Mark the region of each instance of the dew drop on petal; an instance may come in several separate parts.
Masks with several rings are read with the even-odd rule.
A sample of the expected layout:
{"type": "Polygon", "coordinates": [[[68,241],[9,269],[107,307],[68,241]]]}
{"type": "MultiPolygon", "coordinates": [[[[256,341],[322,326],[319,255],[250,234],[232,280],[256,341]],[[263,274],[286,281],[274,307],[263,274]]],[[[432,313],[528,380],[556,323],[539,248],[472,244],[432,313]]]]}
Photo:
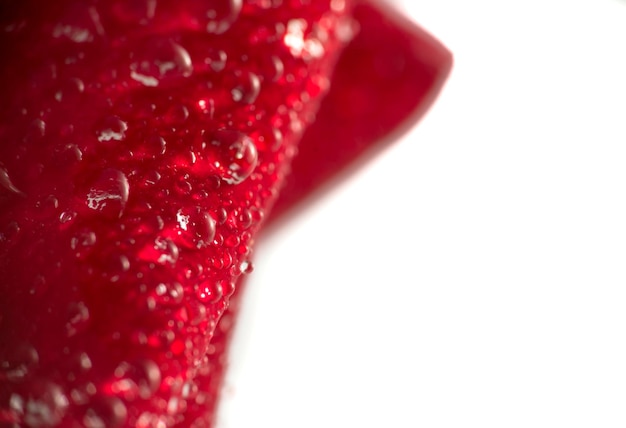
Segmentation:
{"type": "Polygon", "coordinates": [[[23,343],[12,348],[3,350],[0,356],[0,381],[5,379],[14,380],[18,380],[25,377],[31,370],[39,364],[39,355],[35,347],[26,342],[23,343]]]}
{"type": "Polygon", "coordinates": [[[177,241],[190,248],[203,248],[209,245],[214,239],[216,227],[216,223],[212,216],[198,206],[181,208],[177,211],[176,218],[176,231],[177,241]]]}
{"type": "Polygon", "coordinates": [[[75,220],[77,213],[73,211],[63,211],[59,216],[59,222],[62,224],[68,224],[75,220]]]}
{"type": "Polygon", "coordinates": [[[235,285],[234,281],[224,280],[219,281],[219,283],[224,297],[231,297],[235,290],[235,285]]]}
{"type": "Polygon", "coordinates": [[[65,144],[55,149],[55,158],[56,162],[55,166],[58,168],[68,168],[78,164],[83,158],[83,154],[79,147],[75,144],[65,144]]]}
{"type": "Polygon", "coordinates": [[[179,254],[179,250],[176,244],[171,239],[162,237],[157,237],[153,243],[148,245],[140,252],[139,256],[144,260],[164,265],[167,264],[174,264],[178,260],[179,254]]]}
{"type": "Polygon", "coordinates": [[[104,270],[106,273],[102,276],[106,276],[110,282],[116,282],[120,280],[124,273],[129,271],[130,267],[130,260],[125,254],[115,253],[102,258],[101,262],[104,270]]]}
{"type": "Polygon", "coordinates": [[[172,104],[167,110],[164,114],[163,117],[164,122],[171,125],[179,125],[183,123],[188,119],[190,114],[188,109],[185,105],[181,104],[172,104]]]}
{"type": "Polygon", "coordinates": [[[206,319],[206,308],[202,302],[203,296],[201,290],[200,292],[196,291],[197,295],[199,301],[193,300],[186,302],[186,307],[189,321],[192,326],[196,326],[202,322],[206,319]]]}
{"type": "Polygon", "coordinates": [[[127,131],[128,127],[127,123],[122,120],[116,116],[110,116],[102,120],[96,130],[96,134],[98,141],[103,142],[120,141],[124,140],[126,136],[125,132],[127,131]]]}
{"type": "Polygon", "coordinates": [[[53,216],[56,213],[59,206],[59,202],[55,195],[49,195],[48,196],[38,201],[35,205],[37,209],[39,214],[44,218],[53,216]]]}
{"type": "Polygon", "coordinates": [[[256,74],[249,72],[245,72],[245,73],[237,75],[237,82],[231,91],[231,96],[234,102],[244,104],[252,104],[258,96],[260,92],[260,79],[256,74]]]}
{"type": "Polygon", "coordinates": [[[196,296],[199,301],[205,304],[211,304],[216,302],[222,298],[223,292],[222,288],[220,283],[210,279],[205,281],[204,281],[196,286],[196,296]]]}
{"type": "Polygon", "coordinates": [[[85,330],[89,321],[90,316],[89,311],[86,305],[82,302],[76,302],[78,303],[73,303],[68,307],[67,314],[66,333],[68,337],[73,336],[85,330]]]}
{"type": "Polygon", "coordinates": [[[58,102],[76,102],[84,91],[85,87],[83,81],[77,78],[73,78],[64,82],[62,86],[58,89],[54,96],[58,102]]]}
{"type": "Polygon", "coordinates": [[[23,420],[27,426],[40,427],[54,426],[60,423],[64,416],[69,403],[67,398],[60,387],[52,382],[44,381],[35,381],[30,386],[28,394],[25,398],[24,403],[24,415],[23,420]]]}
{"type": "Polygon", "coordinates": [[[251,175],[257,165],[258,157],[257,150],[251,138],[244,134],[238,131],[222,129],[213,133],[208,142],[205,155],[210,165],[221,179],[229,184],[239,184],[251,175]]]}
{"type": "Polygon", "coordinates": [[[96,242],[96,234],[92,231],[88,229],[85,229],[80,231],[73,236],[70,241],[70,247],[78,253],[86,248],[92,247],[96,242]]]}
{"type": "Polygon", "coordinates": [[[227,237],[224,242],[224,245],[230,248],[233,248],[239,245],[240,244],[240,240],[238,236],[234,234],[227,237]]]}
{"type": "Polygon", "coordinates": [[[198,110],[204,114],[209,115],[209,118],[213,116],[215,112],[215,104],[213,100],[211,99],[202,98],[198,100],[196,104],[198,108],[198,110]]]}
{"type": "Polygon", "coordinates": [[[52,36],[56,38],[68,39],[75,43],[88,43],[94,41],[95,37],[104,35],[104,30],[100,21],[100,17],[98,11],[87,3],[79,3],[73,4],[65,9],[64,14],[58,21],[58,24],[52,29],[52,36]]]}
{"type": "Polygon", "coordinates": [[[218,72],[222,71],[226,67],[227,55],[223,50],[211,49],[207,53],[204,61],[213,71],[218,72]]]}
{"type": "Polygon", "coordinates": [[[167,146],[166,140],[159,135],[154,134],[149,136],[144,140],[142,145],[135,150],[135,155],[142,158],[149,159],[154,159],[161,155],[165,154],[167,146]]]}
{"type": "Polygon", "coordinates": [[[282,0],[248,0],[247,4],[258,7],[258,8],[263,9],[267,9],[279,7],[282,3],[282,0]]]}
{"type": "Polygon", "coordinates": [[[86,372],[90,370],[93,366],[91,359],[87,353],[83,352],[79,353],[81,354],[76,355],[75,360],[78,366],[82,371],[86,372]]]}
{"type": "Polygon", "coordinates": [[[308,25],[306,21],[302,19],[293,19],[288,22],[287,27],[287,31],[283,39],[285,46],[290,50],[291,54],[297,57],[301,56],[304,49],[305,42],[304,41],[304,33],[308,25]]]}
{"type": "Polygon", "coordinates": [[[40,140],[45,136],[46,132],[46,123],[41,119],[37,118],[32,121],[29,125],[24,138],[24,141],[30,143],[36,142],[40,140]]]}
{"type": "Polygon", "coordinates": [[[260,126],[259,129],[252,132],[250,136],[252,137],[256,147],[261,151],[275,152],[281,147],[283,140],[283,136],[281,132],[278,128],[270,127],[266,127],[260,126]]]}
{"type": "Polygon", "coordinates": [[[180,45],[170,40],[157,40],[144,45],[142,49],[136,53],[136,59],[130,64],[131,73],[131,77],[145,86],[154,87],[159,85],[162,80],[169,78],[185,77],[190,76],[193,70],[192,61],[187,50],[180,45]]]}
{"type": "Polygon", "coordinates": [[[284,70],[284,65],[280,57],[274,55],[269,57],[262,57],[259,62],[259,72],[260,76],[263,80],[268,81],[274,82],[278,80],[283,76],[284,70]]]}
{"type": "Polygon", "coordinates": [[[2,167],[0,167],[0,189],[13,193],[17,194],[21,194],[22,192],[14,186],[12,182],[6,169],[2,167]]]}
{"type": "Polygon", "coordinates": [[[123,362],[118,365],[114,372],[115,379],[111,383],[109,387],[113,393],[129,400],[134,400],[135,398],[148,399],[156,392],[161,383],[161,372],[157,364],[150,360],[142,360],[134,363],[123,362]]]}
{"type": "Polygon", "coordinates": [[[221,34],[227,31],[237,19],[242,7],[242,0],[205,0],[201,2],[193,2],[193,6],[190,10],[196,18],[198,22],[208,33],[217,34],[221,34]]]}
{"type": "Polygon", "coordinates": [[[169,425],[165,421],[165,416],[160,415],[147,411],[145,411],[139,415],[136,425],[138,427],[148,427],[165,428],[169,425]]]}
{"type": "Polygon", "coordinates": [[[252,273],[254,269],[253,265],[250,261],[246,260],[245,260],[243,261],[242,261],[239,267],[240,272],[244,274],[248,274],[252,273]]]}
{"type": "Polygon", "coordinates": [[[124,425],[127,420],[127,409],[123,401],[115,397],[98,397],[90,403],[84,414],[83,421],[84,426],[92,428],[118,428],[124,425]]]}
{"type": "Polygon", "coordinates": [[[154,135],[148,138],[147,145],[148,150],[155,155],[161,155],[165,154],[166,148],[166,141],[162,136],[154,135]]]}
{"type": "Polygon", "coordinates": [[[112,169],[106,169],[100,176],[90,189],[87,195],[86,202],[88,207],[94,211],[98,211],[110,218],[120,218],[128,201],[129,191],[129,185],[128,180],[125,174],[118,170],[112,169]]]}

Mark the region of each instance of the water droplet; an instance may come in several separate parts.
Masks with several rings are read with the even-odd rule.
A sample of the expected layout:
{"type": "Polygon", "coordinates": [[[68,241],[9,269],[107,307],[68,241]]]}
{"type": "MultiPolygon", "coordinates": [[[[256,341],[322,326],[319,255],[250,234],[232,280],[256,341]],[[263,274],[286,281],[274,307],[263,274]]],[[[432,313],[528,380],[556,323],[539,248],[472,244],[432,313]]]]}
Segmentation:
{"type": "Polygon", "coordinates": [[[140,253],[139,255],[141,259],[165,265],[166,264],[174,264],[178,260],[179,254],[179,250],[175,243],[170,238],[158,237],[151,245],[147,245],[140,253]]]}
{"type": "Polygon", "coordinates": [[[154,135],[149,138],[147,142],[148,146],[150,152],[154,153],[156,155],[161,155],[165,154],[166,150],[166,142],[164,138],[160,136],[154,135]]]}
{"type": "Polygon", "coordinates": [[[63,84],[57,91],[54,96],[58,102],[74,102],[78,100],[81,95],[84,91],[85,87],[83,81],[77,78],[71,78],[63,83],[63,84]]]}
{"type": "Polygon", "coordinates": [[[260,79],[256,74],[249,72],[242,73],[238,71],[235,75],[237,82],[231,91],[231,94],[233,101],[243,104],[252,104],[258,96],[260,92],[260,79]]]}
{"type": "Polygon", "coordinates": [[[236,223],[240,229],[247,229],[252,225],[253,219],[252,213],[248,209],[244,208],[238,213],[238,214],[236,218],[236,223]]]}
{"type": "Polygon", "coordinates": [[[159,231],[163,230],[165,224],[161,216],[160,216],[147,213],[136,220],[138,224],[136,231],[137,235],[153,235],[159,231]]]}
{"type": "Polygon", "coordinates": [[[73,336],[85,330],[89,321],[90,316],[89,311],[85,303],[81,302],[74,302],[68,307],[67,314],[66,333],[68,337],[73,336]]]}
{"type": "Polygon", "coordinates": [[[185,175],[180,177],[176,180],[175,184],[175,188],[178,194],[181,195],[188,195],[192,192],[193,188],[191,183],[188,181],[189,177],[186,173],[185,175]]]}
{"type": "Polygon", "coordinates": [[[196,102],[199,111],[203,114],[207,115],[212,118],[215,113],[215,103],[213,99],[208,99],[202,98],[196,102]]]}
{"type": "Polygon", "coordinates": [[[218,270],[222,269],[226,269],[230,267],[233,261],[233,258],[229,251],[225,251],[213,257],[212,257],[211,261],[213,268],[218,270]]]}
{"type": "Polygon", "coordinates": [[[179,238],[177,241],[190,248],[203,248],[209,245],[214,238],[216,229],[216,223],[212,216],[198,206],[181,208],[176,215],[176,224],[175,235],[179,238]]]}
{"type": "Polygon", "coordinates": [[[257,45],[263,43],[271,43],[276,40],[276,27],[260,25],[256,29],[252,30],[248,38],[249,42],[253,45],[257,45]]]}
{"type": "Polygon", "coordinates": [[[172,164],[180,168],[189,168],[197,162],[197,155],[193,151],[189,150],[184,151],[180,152],[174,157],[172,164]]]}
{"type": "Polygon", "coordinates": [[[72,211],[63,211],[59,216],[59,220],[61,224],[67,224],[72,222],[76,217],[76,212],[72,211]]]}
{"type": "Polygon", "coordinates": [[[288,22],[287,27],[287,31],[284,37],[283,41],[285,45],[290,51],[293,56],[297,57],[301,56],[304,49],[305,42],[304,41],[304,32],[308,26],[307,22],[303,19],[293,19],[288,22]]]}
{"type": "Polygon", "coordinates": [[[61,169],[62,168],[68,168],[79,163],[82,159],[83,154],[79,147],[75,144],[65,144],[55,149],[55,153],[56,167],[61,169]]]}
{"type": "Polygon", "coordinates": [[[112,392],[128,400],[133,400],[137,398],[146,399],[150,398],[157,390],[161,383],[161,373],[157,364],[150,360],[143,360],[133,363],[123,362],[114,370],[115,380],[108,386],[112,392]]]}
{"type": "Polygon", "coordinates": [[[183,300],[184,296],[184,290],[181,284],[177,282],[171,282],[169,283],[161,283],[156,286],[153,292],[154,296],[155,303],[159,305],[177,305],[183,300]]]}
{"type": "Polygon", "coordinates": [[[167,413],[171,415],[174,415],[179,412],[181,407],[184,406],[184,401],[182,401],[177,397],[171,397],[167,405],[167,413]]]}
{"type": "Polygon", "coordinates": [[[88,355],[84,352],[81,352],[76,358],[78,365],[82,371],[89,371],[92,367],[93,365],[91,360],[88,355]]]}
{"type": "Polygon", "coordinates": [[[144,177],[142,182],[143,186],[148,188],[152,187],[158,183],[161,179],[161,176],[157,171],[153,170],[149,170],[151,171],[147,171],[144,177]]]}
{"type": "Polygon", "coordinates": [[[186,77],[192,74],[193,68],[191,59],[188,52],[180,45],[170,40],[153,40],[136,52],[137,59],[131,63],[131,77],[145,86],[153,87],[159,85],[162,80],[169,78],[186,77]]]}
{"type": "Polygon", "coordinates": [[[145,411],[139,415],[136,425],[138,427],[148,427],[165,428],[169,425],[172,425],[166,422],[165,417],[148,411],[145,411]]]}
{"type": "Polygon", "coordinates": [[[32,121],[29,125],[25,136],[24,141],[28,143],[32,143],[41,140],[45,136],[46,130],[46,123],[41,119],[37,118],[32,121]]]}
{"type": "Polygon", "coordinates": [[[164,122],[171,125],[180,125],[184,123],[188,119],[190,114],[188,108],[183,104],[176,103],[169,106],[167,110],[162,117],[164,122]]]}
{"type": "Polygon", "coordinates": [[[206,55],[205,60],[204,58],[204,63],[208,65],[213,71],[218,72],[222,71],[226,67],[227,55],[223,50],[210,49],[206,55]]]}
{"type": "Polygon", "coordinates": [[[248,245],[244,244],[243,244],[239,246],[238,246],[236,251],[237,251],[238,254],[242,256],[247,256],[250,252],[250,248],[248,245]]]}
{"type": "Polygon", "coordinates": [[[52,382],[44,381],[37,381],[30,384],[28,389],[28,393],[24,398],[24,414],[23,421],[27,426],[38,427],[45,427],[54,426],[60,423],[64,416],[69,403],[67,398],[60,387],[52,382]]]}
{"type": "Polygon", "coordinates": [[[355,36],[358,32],[358,23],[353,19],[349,17],[345,16],[339,19],[335,26],[335,32],[339,40],[343,43],[347,43],[351,41],[355,36]]]}
{"type": "Polygon", "coordinates": [[[0,167],[0,189],[16,194],[22,194],[22,192],[14,186],[12,182],[6,169],[2,167],[0,167]]]}
{"type": "Polygon", "coordinates": [[[130,262],[129,258],[125,255],[116,253],[109,256],[105,261],[105,266],[104,266],[110,281],[113,282],[117,281],[123,273],[128,272],[130,268],[130,262]]]}
{"type": "Polygon", "coordinates": [[[221,207],[216,211],[216,215],[217,221],[219,225],[222,225],[227,221],[228,217],[228,212],[225,208],[221,207]]]}
{"type": "Polygon", "coordinates": [[[219,283],[224,297],[231,297],[235,290],[235,283],[232,281],[224,280],[220,280],[219,283]]]}
{"type": "Polygon", "coordinates": [[[281,59],[277,56],[265,56],[261,58],[258,66],[260,70],[259,69],[260,76],[263,80],[267,81],[274,82],[280,79],[284,72],[284,65],[281,59]]]}
{"type": "Polygon", "coordinates": [[[239,184],[251,175],[257,165],[258,157],[256,148],[252,140],[246,135],[240,132],[231,130],[217,130],[210,138],[206,149],[205,156],[211,166],[222,180],[230,184],[239,184]]]}
{"type": "Polygon", "coordinates": [[[201,301],[190,300],[186,303],[186,307],[189,321],[192,326],[195,326],[206,320],[206,308],[202,302],[202,292],[199,296],[197,290],[196,292],[197,297],[201,301]]]}
{"type": "Polygon", "coordinates": [[[92,249],[96,242],[96,234],[92,231],[88,229],[83,229],[77,233],[71,238],[70,243],[71,248],[75,251],[76,258],[82,258],[92,249]]]}
{"type": "Polygon", "coordinates": [[[222,298],[223,293],[222,288],[220,283],[210,279],[205,281],[204,281],[196,286],[196,296],[199,301],[205,304],[212,304],[216,302],[222,298]]]}
{"type": "Polygon", "coordinates": [[[279,7],[282,3],[283,0],[248,0],[247,4],[252,5],[250,6],[255,6],[261,9],[267,9],[279,7]]]}
{"type": "Polygon", "coordinates": [[[93,400],[85,412],[83,419],[83,424],[88,428],[118,428],[124,425],[127,419],[127,410],[125,405],[119,398],[113,397],[99,397],[93,400]]]}
{"type": "Polygon", "coordinates": [[[0,380],[6,379],[11,380],[18,380],[27,376],[39,363],[39,356],[37,351],[33,346],[28,343],[22,343],[10,349],[5,349],[0,358],[0,380]]]}
{"type": "Polygon", "coordinates": [[[86,202],[88,207],[93,210],[98,211],[110,218],[120,218],[128,200],[129,192],[129,185],[128,180],[125,174],[118,170],[112,169],[107,169],[102,173],[98,179],[92,186],[88,193],[86,202]]]}
{"type": "Polygon", "coordinates": [[[264,128],[261,126],[259,130],[255,131],[250,135],[259,151],[264,151],[275,152],[282,146],[283,136],[279,129],[274,127],[269,127],[264,128]]]}
{"type": "Polygon", "coordinates": [[[125,133],[128,129],[128,124],[116,116],[109,116],[102,120],[96,130],[97,139],[101,142],[106,142],[121,141],[125,139],[126,135],[125,133]]]}
{"type": "Polygon", "coordinates": [[[221,34],[227,31],[236,20],[242,8],[242,0],[206,0],[202,2],[194,2],[189,4],[188,8],[191,16],[199,22],[197,23],[209,33],[216,34],[221,34]]]}
{"type": "Polygon", "coordinates": [[[142,145],[138,147],[138,149],[134,151],[135,156],[141,157],[147,159],[154,159],[161,155],[165,154],[166,150],[167,144],[164,138],[159,135],[150,135],[144,140],[142,145]]]}
{"type": "Polygon", "coordinates": [[[250,261],[246,260],[245,260],[243,261],[242,261],[239,268],[240,272],[244,274],[248,274],[252,273],[254,269],[253,265],[250,261]]]}
{"type": "Polygon", "coordinates": [[[222,234],[220,233],[216,233],[215,237],[212,243],[213,246],[217,247],[221,247],[224,243],[224,238],[222,234]]]}
{"type": "MultiPolygon", "coordinates": [[[[0,408],[0,417],[5,417],[0,421],[5,422],[15,422],[19,421],[24,413],[24,400],[22,396],[13,392],[9,398],[8,406],[8,410],[5,411],[4,409],[0,408]]],[[[14,424],[10,427],[15,427],[16,425],[14,424]]]]}
{"type": "Polygon", "coordinates": [[[41,217],[46,218],[54,215],[57,211],[59,206],[59,201],[54,195],[50,195],[38,201],[35,205],[41,217]]]}
{"type": "Polygon", "coordinates": [[[240,240],[238,236],[234,234],[229,236],[225,239],[224,243],[227,247],[232,248],[233,248],[239,245],[240,244],[240,240]]]}
{"type": "Polygon", "coordinates": [[[75,3],[65,9],[63,18],[59,19],[58,23],[54,28],[52,32],[53,37],[60,38],[66,38],[76,43],[85,43],[92,42],[96,35],[104,36],[104,30],[101,24],[99,14],[95,7],[80,3],[75,3]]]}

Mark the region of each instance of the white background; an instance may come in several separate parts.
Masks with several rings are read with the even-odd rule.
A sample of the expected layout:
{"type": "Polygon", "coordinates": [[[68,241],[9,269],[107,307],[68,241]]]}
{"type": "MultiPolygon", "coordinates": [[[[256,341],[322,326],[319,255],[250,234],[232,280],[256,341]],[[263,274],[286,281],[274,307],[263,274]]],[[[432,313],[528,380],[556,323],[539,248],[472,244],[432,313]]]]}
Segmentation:
{"type": "Polygon", "coordinates": [[[417,127],[343,185],[260,244],[236,345],[219,428],[470,427],[626,427],[626,3],[615,0],[407,0],[399,2],[411,17],[441,39],[455,53],[454,71],[439,100],[417,127]]]}

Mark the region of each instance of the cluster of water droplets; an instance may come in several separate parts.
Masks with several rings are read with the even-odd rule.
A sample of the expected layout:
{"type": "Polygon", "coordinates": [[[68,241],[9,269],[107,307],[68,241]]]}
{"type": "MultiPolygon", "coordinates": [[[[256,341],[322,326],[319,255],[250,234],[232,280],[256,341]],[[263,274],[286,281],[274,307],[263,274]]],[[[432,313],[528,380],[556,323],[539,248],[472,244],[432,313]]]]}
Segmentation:
{"type": "MultiPolygon", "coordinates": [[[[50,20],[51,58],[34,67],[27,97],[20,93],[16,132],[5,136],[16,144],[0,148],[0,202],[24,216],[0,213],[0,250],[14,266],[46,266],[32,270],[0,265],[15,278],[6,288],[27,285],[26,297],[12,293],[16,300],[26,299],[40,322],[25,326],[30,314],[13,312],[0,319],[0,333],[16,341],[2,323],[13,323],[28,340],[18,347],[0,353],[0,381],[16,386],[6,398],[0,390],[0,423],[21,423],[31,426],[55,426],[69,421],[92,427],[190,425],[195,417],[204,418],[217,392],[212,379],[222,370],[223,343],[210,340],[227,334],[232,324],[226,310],[239,278],[253,271],[250,258],[256,232],[285,175],[285,164],[293,154],[293,141],[311,119],[314,101],[321,91],[307,71],[324,53],[322,32],[303,18],[271,15],[281,0],[182,0],[114,0],[107,2],[78,2],[50,20]],[[267,12],[267,25],[245,18],[267,12]],[[191,412],[190,421],[180,415],[191,412]]],[[[295,11],[314,7],[293,0],[295,11]]]]}

